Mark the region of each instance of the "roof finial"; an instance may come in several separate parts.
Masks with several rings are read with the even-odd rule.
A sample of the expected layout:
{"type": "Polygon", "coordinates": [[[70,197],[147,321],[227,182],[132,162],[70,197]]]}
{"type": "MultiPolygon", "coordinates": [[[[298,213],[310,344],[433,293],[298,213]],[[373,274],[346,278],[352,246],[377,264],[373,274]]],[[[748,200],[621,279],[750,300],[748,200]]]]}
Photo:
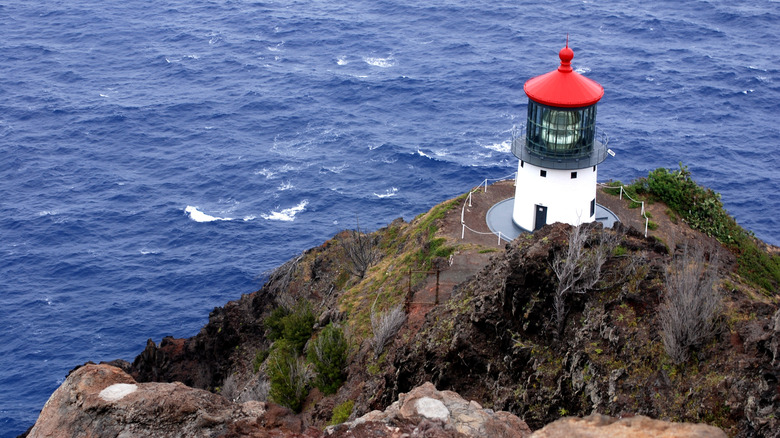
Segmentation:
{"type": "Polygon", "coordinates": [[[561,61],[561,65],[559,66],[558,71],[565,73],[572,71],[571,62],[574,56],[572,49],[568,45],[569,39],[569,35],[567,32],[566,45],[564,48],[560,50],[559,55],[561,61]]]}

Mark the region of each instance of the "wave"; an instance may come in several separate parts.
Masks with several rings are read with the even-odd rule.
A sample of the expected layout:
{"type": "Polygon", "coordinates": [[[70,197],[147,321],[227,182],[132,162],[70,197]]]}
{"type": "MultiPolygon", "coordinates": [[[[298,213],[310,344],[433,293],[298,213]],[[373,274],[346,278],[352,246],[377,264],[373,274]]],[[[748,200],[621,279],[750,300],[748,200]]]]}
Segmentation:
{"type": "Polygon", "coordinates": [[[345,163],[339,166],[324,166],[320,168],[320,173],[325,173],[325,171],[330,172],[335,174],[339,174],[343,172],[346,168],[351,167],[347,164],[345,163]]]}
{"type": "Polygon", "coordinates": [[[363,60],[368,64],[374,66],[383,68],[387,68],[391,67],[395,65],[395,59],[391,57],[386,58],[368,57],[364,57],[363,60]]]}
{"type": "Polygon", "coordinates": [[[511,140],[505,140],[504,142],[487,145],[482,145],[482,147],[498,152],[503,153],[509,153],[511,150],[511,140]]]}
{"type": "Polygon", "coordinates": [[[266,179],[270,179],[277,173],[266,168],[261,169],[255,172],[255,175],[261,175],[266,177],[266,179]]]}
{"type": "Polygon", "coordinates": [[[294,221],[296,215],[300,212],[305,210],[305,208],[308,204],[308,200],[303,200],[296,206],[278,211],[273,211],[269,214],[262,214],[261,217],[267,220],[294,221]]]}
{"type": "Polygon", "coordinates": [[[373,193],[375,196],[381,199],[384,198],[392,197],[396,195],[398,191],[398,188],[394,187],[391,188],[393,189],[389,189],[383,194],[373,193]]]}
{"type": "Polygon", "coordinates": [[[233,218],[224,218],[212,216],[204,213],[199,210],[198,211],[198,207],[190,206],[185,207],[185,213],[187,213],[191,219],[197,222],[227,221],[231,221],[233,218]]]}
{"type": "Polygon", "coordinates": [[[422,150],[418,149],[417,152],[420,156],[425,157],[429,159],[433,159],[433,157],[423,152],[422,150]]]}
{"type": "Polygon", "coordinates": [[[338,57],[336,63],[341,66],[346,65],[349,63],[345,56],[341,56],[343,57],[338,57]]]}

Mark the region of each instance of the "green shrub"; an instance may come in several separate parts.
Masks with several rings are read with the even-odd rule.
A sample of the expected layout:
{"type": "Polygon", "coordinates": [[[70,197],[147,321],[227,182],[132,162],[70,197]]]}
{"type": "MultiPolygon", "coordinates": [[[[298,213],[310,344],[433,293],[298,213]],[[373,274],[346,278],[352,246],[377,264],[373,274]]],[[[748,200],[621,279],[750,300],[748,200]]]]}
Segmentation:
{"type": "Polygon", "coordinates": [[[299,413],[308,391],[308,384],[310,380],[311,373],[303,358],[299,356],[294,346],[284,338],[275,342],[268,358],[267,371],[270,382],[269,396],[274,402],[287,407],[299,413]]]}
{"type": "Polygon", "coordinates": [[[755,284],[763,288],[770,293],[776,290],[780,284],[780,256],[772,255],[768,254],[760,249],[752,239],[746,239],[747,241],[742,246],[742,251],[738,260],[738,273],[745,278],[755,284]]]}
{"type": "Polygon", "coordinates": [[[265,318],[263,322],[265,327],[268,331],[267,338],[273,341],[282,338],[284,329],[284,318],[288,316],[290,312],[284,306],[280,306],[274,309],[273,309],[269,316],[265,318]]]}
{"type": "Polygon", "coordinates": [[[720,199],[720,195],[712,190],[701,187],[691,178],[691,173],[688,168],[680,163],[679,169],[672,171],[662,168],[651,171],[646,178],[639,178],[631,187],[638,193],[645,193],[663,202],[673,211],[685,220],[691,227],[717,239],[722,243],[729,245],[735,244],[744,232],[725,210],[720,199]]]}
{"type": "Polygon", "coordinates": [[[306,300],[301,300],[296,305],[292,312],[283,318],[283,338],[288,341],[295,348],[296,352],[301,353],[306,343],[311,337],[313,330],[313,326],[316,319],[310,302],[306,300]]]}
{"type": "Polygon", "coordinates": [[[314,385],[322,391],[326,395],[335,393],[344,381],[345,377],[344,371],[347,361],[347,356],[348,344],[342,330],[338,325],[328,324],[319,335],[316,339],[309,343],[307,354],[308,361],[313,364],[316,374],[314,385]]]}
{"type": "Polygon", "coordinates": [[[332,417],[329,425],[335,425],[340,424],[346,421],[349,417],[354,407],[354,400],[348,400],[336,406],[333,410],[332,417]]]}

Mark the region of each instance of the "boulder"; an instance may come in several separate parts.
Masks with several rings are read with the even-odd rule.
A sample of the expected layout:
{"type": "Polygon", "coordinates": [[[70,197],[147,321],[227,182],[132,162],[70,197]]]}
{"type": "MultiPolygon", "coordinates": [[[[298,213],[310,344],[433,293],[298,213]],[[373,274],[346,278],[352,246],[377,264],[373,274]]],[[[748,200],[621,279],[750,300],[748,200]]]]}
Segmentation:
{"type": "Polygon", "coordinates": [[[139,383],[119,368],[108,365],[87,364],[73,371],[46,403],[36,423],[28,434],[29,438],[62,436],[77,437],[100,436],[128,437],[143,436],[168,437],[211,437],[223,435],[248,426],[254,426],[265,411],[265,403],[249,402],[240,405],[230,402],[221,396],[202,390],[190,388],[180,383],[139,383]]]}
{"type": "Polygon", "coordinates": [[[432,383],[428,382],[407,393],[399,395],[399,399],[383,411],[373,411],[351,422],[326,428],[325,436],[349,436],[360,437],[364,436],[397,437],[419,436],[432,437],[460,437],[526,438],[532,433],[525,423],[513,414],[501,411],[495,412],[489,409],[483,409],[477,402],[465,400],[453,391],[438,391],[432,383]]]}
{"type": "Polygon", "coordinates": [[[593,414],[583,418],[569,417],[558,420],[533,433],[530,438],[726,438],[726,434],[719,428],[703,424],[677,423],[656,420],[640,415],[626,418],[618,419],[598,414],[593,414]]]}

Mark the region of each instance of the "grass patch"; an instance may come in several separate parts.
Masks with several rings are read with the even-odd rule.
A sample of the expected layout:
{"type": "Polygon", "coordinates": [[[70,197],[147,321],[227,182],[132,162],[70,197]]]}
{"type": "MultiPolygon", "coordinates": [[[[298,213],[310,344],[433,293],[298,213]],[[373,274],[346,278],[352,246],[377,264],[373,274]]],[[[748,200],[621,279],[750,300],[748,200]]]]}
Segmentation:
{"type": "Polygon", "coordinates": [[[348,420],[348,419],[351,414],[354,407],[354,400],[348,400],[336,406],[333,410],[331,419],[329,425],[335,425],[343,423],[348,420]]]}

